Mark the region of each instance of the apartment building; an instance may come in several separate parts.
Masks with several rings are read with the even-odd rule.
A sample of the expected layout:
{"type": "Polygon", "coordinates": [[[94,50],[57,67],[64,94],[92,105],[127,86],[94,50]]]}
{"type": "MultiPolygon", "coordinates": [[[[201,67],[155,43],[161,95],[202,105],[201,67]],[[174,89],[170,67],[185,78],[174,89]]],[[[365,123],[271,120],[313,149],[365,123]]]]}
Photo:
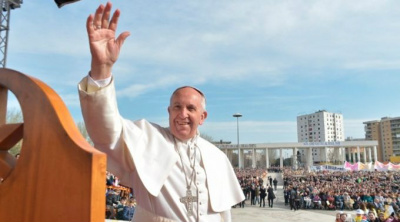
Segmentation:
{"type": "Polygon", "coordinates": [[[384,160],[383,156],[384,156],[382,148],[381,140],[382,142],[381,135],[381,122],[378,120],[373,120],[375,121],[371,121],[363,122],[364,126],[365,136],[365,140],[374,140],[378,141],[377,151],[377,155],[378,161],[382,161],[384,160]]]}
{"type": "MultiPolygon", "coordinates": [[[[320,110],[315,113],[297,116],[297,128],[298,142],[326,142],[341,141],[345,141],[343,119],[343,115],[338,113],[332,113],[325,110],[320,110]]],[[[328,149],[324,150],[318,149],[313,149],[312,152],[313,162],[316,163],[324,162],[328,161],[333,149],[328,149]]],[[[305,150],[301,150],[300,153],[302,157],[302,160],[305,155],[305,150]]]]}
{"type": "Polygon", "coordinates": [[[377,140],[379,144],[377,148],[378,156],[378,161],[390,161],[390,156],[400,156],[400,117],[390,118],[392,117],[382,117],[381,120],[377,120],[364,122],[363,121],[365,133],[365,140],[377,140]]]}

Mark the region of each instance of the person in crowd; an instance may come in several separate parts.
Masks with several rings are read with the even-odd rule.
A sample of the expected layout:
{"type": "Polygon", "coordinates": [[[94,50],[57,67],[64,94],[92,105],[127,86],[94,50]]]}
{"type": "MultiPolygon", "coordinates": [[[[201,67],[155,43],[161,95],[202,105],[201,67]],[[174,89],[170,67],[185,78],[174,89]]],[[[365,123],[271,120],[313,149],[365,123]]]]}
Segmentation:
{"type": "Polygon", "coordinates": [[[121,197],[119,202],[117,203],[116,210],[116,219],[119,220],[123,220],[123,211],[125,207],[127,204],[127,198],[123,196],[124,197],[121,197]]]}
{"type": "Polygon", "coordinates": [[[309,189],[310,188],[306,188],[304,192],[303,191],[302,200],[304,201],[302,201],[304,204],[304,208],[306,209],[310,209],[312,205],[312,201],[311,196],[309,189]]]}
{"type": "Polygon", "coordinates": [[[339,211],[343,211],[344,209],[344,198],[341,192],[339,193],[335,193],[334,196],[335,206],[341,210],[339,211]]]}
{"type": "Polygon", "coordinates": [[[222,151],[201,137],[198,128],[207,119],[206,102],[204,94],[197,88],[190,86],[179,87],[172,94],[167,109],[169,117],[169,127],[163,127],[143,119],[136,121],[125,120],[120,114],[117,107],[114,73],[111,75],[114,64],[117,60],[123,44],[130,32],[123,32],[116,38],[116,31],[120,14],[120,10],[111,11],[112,5],[110,1],[105,5],[100,5],[94,14],[88,17],[86,25],[91,55],[91,69],[78,85],[82,113],[88,133],[96,148],[106,153],[108,167],[119,178],[121,182],[134,189],[137,202],[134,221],[196,221],[200,215],[206,221],[231,221],[231,207],[242,201],[244,197],[228,158],[222,151]]]}
{"type": "Polygon", "coordinates": [[[379,214],[378,212],[378,216],[379,222],[385,222],[386,220],[384,212],[380,212],[379,214]]]}
{"type": "Polygon", "coordinates": [[[349,210],[353,210],[353,205],[352,201],[353,201],[348,193],[349,192],[344,192],[343,197],[344,207],[349,210]]]}
{"type": "Polygon", "coordinates": [[[283,183],[283,189],[286,189],[288,186],[288,178],[284,178],[283,183]]]}
{"type": "MultiPolygon", "coordinates": [[[[247,187],[243,184],[241,186],[243,194],[246,195],[247,191],[247,187]]],[[[239,207],[244,208],[245,204],[245,202],[246,198],[244,199],[239,203],[239,207]]]]}
{"type": "Polygon", "coordinates": [[[367,218],[363,210],[359,209],[356,211],[356,215],[354,219],[354,222],[367,222],[367,218]]]}
{"type": "Polygon", "coordinates": [[[260,204],[260,186],[258,185],[256,185],[255,190],[255,198],[254,205],[259,204],[260,204]]]}
{"type": "Polygon", "coordinates": [[[352,222],[351,218],[348,218],[348,214],[346,213],[341,212],[340,215],[340,221],[343,222],[348,222],[348,221],[352,222]]]}
{"type": "Polygon", "coordinates": [[[376,216],[373,212],[369,212],[368,215],[368,220],[366,221],[371,222],[383,222],[377,217],[376,216]]]}
{"type": "Polygon", "coordinates": [[[265,207],[266,190],[266,189],[264,185],[262,185],[262,187],[260,189],[260,207],[263,206],[261,207],[265,207]]]}
{"type": "Polygon", "coordinates": [[[250,199],[251,205],[255,205],[255,204],[256,188],[254,184],[252,186],[251,184],[250,193],[250,199]]]}
{"type": "Polygon", "coordinates": [[[126,206],[124,207],[122,216],[122,220],[128,221],[132,221],[133,215],[134,217],[135,209],[135,202],[133,198],[130,198],[126,206]]]}
{"type": "Polygon", "coordinates": [[[272,187],[273,186],[269,186],[267,190],[268,206],[271,208],[273,208],[273,204],[274,200],[276,197],[274,193],[274,191],[272,187]]]}
{"type": "Polygon", "coordinates": [[[288,187],[285,187],[283,193],[284,191],[284,198],[285,206],[289,205],[289,201],[290,191],[288,187]]]}
{"type": "Polygon", "coordinates": [[[113,186],[114,184],[114,175],[111,173],[107,171],[106,174],[106,185],[109,186],[113,186]]]}
{"type": "Polygon", "coordinates": [[[295,187],[291,187],[289,195],[290,205],[290,210],[294,209],[292,210],[296,211],[297,209],[296,199],[298,198],[297,193],[297,188],[295,187]]]}
{"type": "Polygon", "coordinates": [[[320,194],[315,194],[312,200],[313,201],[314,209],[322,209],[323,205],[322,207],[321,199],[319,195],[320,194]]]}
{"type": "Polygon", "coordinates": [[[120,200],[119,191],[116,191],[110,188],[106,194],[106,219],[115,219],[116,217],[116,207],[118,203],[120,200]]]}
{"type": "Polygon", "coordinates": [[[277,188],[278,181],[275,177],[273,181],[274,189],[276,192],[277,188]]]}
{"type": "Polygon", "coordinates": [[[369,211],[369,210],[366,205],[366,202],[360,202],[359,205],[359,209],[363,210],[364,214],[367,215],[368,215],[369,211]]]}
{"type": "Polygon", "coordinates": [[[369,215],[369,213],[372,213],[376,216],[374,217],[378,217],[377,211],[376,210],[373,204],[374,203],[369,203],[369,201],[366,205],[366,207],[368,211],[367,215],[369,215]]]}

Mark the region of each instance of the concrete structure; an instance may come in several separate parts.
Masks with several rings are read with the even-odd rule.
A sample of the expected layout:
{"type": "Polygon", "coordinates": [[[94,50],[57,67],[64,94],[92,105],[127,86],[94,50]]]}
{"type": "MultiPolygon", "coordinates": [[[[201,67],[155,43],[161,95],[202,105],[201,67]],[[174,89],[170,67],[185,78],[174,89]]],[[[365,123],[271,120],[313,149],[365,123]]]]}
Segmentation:
{"type": "Polygon", "coordinates": [[[378,160],[383,162],[384,161],[390,161],[390,156],[400,156],[400,117],[391,118],[389,117],[384,117],[380,119],[382,120],[377,120],[364,122],[365,138],[367,140],[375,140],[379,143],[377,148],[378,152],[378,160]]]}
{"type": "MultiPolygon", "coordinates": [[[[342,164],[346,161],[354,163],[357,162],[373,162],[377,160],[377,149],[378,141],[336,141],[332,142],[314,142],[292,143],[274,143],[252,144],[240,144],[241,157],[243,165],[242,168],[270,167],[274,161],[279,160],[274,164],[280,167],[283,167],[283,149],[292,149],[292,166],[297,169],[300,156],[296,155],[298,150],[305,150],[306,154],[302,160],[305,167],[312,166],[314,165],[312,154],[312,150],[325,150],[329,147],[333,149],[333,153],[336,164],[342,164]]],[[[226,144],[214,144],[218,147],[226,154],[234,167],[238,167],[238,145],[226,144]]]]}
{"type": "MultiPolygon", "coordinates": [[[[326,110],[320,110],[314,113],[303,115],[297,117],[297,128],[298,142],[325,142],[344,141],[344,133],[343,116],[342,114],[334,113],[327,112],[326,110]]],[[[312,158],[313,162],[317,163],[326,162],[331,162],[335,160],[334,157],[336,155],[344,155],[341,150],[335,150],[330,147],[326,147],[325,149],[312,149],[312,158]]],[[[300,154],[303,158],[307,155],[304,150],[300,150],[300,154]]]]}

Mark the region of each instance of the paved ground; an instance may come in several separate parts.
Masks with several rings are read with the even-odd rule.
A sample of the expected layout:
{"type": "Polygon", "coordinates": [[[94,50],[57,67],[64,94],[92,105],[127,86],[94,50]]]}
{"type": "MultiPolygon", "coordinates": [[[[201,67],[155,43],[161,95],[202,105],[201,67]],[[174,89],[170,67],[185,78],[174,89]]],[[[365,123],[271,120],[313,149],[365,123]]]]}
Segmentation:
{"type": "MultiPolygon", "coordinates": [[[[291,211],[289,206],[284,206],[284,203],[282,186],[278,186],[276,193],[277,198],[272,209],[267,207],[263,208],[260,208],[259,205],[255,206],[251,206],[248,199],[244,208],[232,208],[232,218],[233,222],[263,222],[268,221],[291,222],[295,221],[298,222],[335,222],[335,216],[338,211],[316,210],[303,210],[291,211]]],[[[346,211],[346,213],[350,214],[354,217],[354,212],[350,211],[346,211]]],[[[108,222],[116,222],[116,220],[105,220],[108,222]]],[[[266,202],[267,206],[269,204],[266,202]]]]}
{"type": "MultiPolygon", "coordinates": [[[[231,212],[232,212],[232,216],[233,222],[263,222],[268,221],[291,222],[295,221],[300,222],[331,222],[335,221],[335,216],[338,211],[314,210],[303,210],[291,211],[289,206],[284,206],[283,191],[281,186],[278,186],[278,189],[276,193],[277,198],[272,209],[266,206],[265,208],[260,208],[259,205],[255,206],[251,206],[249,201],[247,200],[244,208],[233,208],[231,212]]],[[[348,213],[353,213],[349,211],[348,213]]]]}

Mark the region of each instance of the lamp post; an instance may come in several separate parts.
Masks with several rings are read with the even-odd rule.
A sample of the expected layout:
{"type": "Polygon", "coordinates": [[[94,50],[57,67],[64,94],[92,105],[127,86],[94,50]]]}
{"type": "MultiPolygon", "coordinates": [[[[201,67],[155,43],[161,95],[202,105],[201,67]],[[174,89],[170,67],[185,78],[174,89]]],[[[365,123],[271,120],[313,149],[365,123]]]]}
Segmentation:
{"type": "Polygon", "coordinates": [[[237,118],[237,140],[238,156],[238,160],[239,170],[242,166],[241,161],[241,152],[239,144],[239,117],[242,117],[242,114],[238,113],[234,113],[236,114],[233,114],[233,117],[237,118]]]}

